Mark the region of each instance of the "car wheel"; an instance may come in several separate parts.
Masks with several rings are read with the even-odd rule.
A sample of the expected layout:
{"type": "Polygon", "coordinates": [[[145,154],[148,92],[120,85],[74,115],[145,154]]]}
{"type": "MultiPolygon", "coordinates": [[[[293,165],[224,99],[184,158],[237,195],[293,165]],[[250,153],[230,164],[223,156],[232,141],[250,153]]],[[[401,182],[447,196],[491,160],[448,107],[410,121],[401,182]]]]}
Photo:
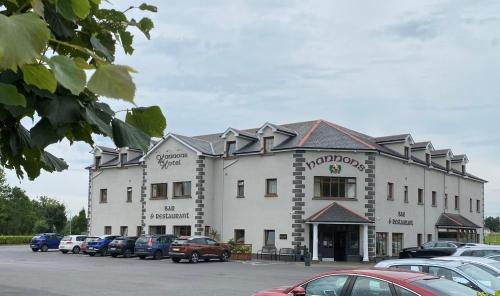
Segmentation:
{"type": "Polygon", "coordinates": [[[220,259],[221,262],[227,262],[229,259],[229,255],[228,251],[223,251],[221,256],[220,259]]]}
{"type": "Polygon", "coordinates": [[[179,258],[172,258],[172,261],[175,263],[179,263],[181,259],[179,258]]]}
{"type": "Polygon", "coordinates": [[[32,248],[33,253],[34,252],[38,252],[39,249],[37,248],[32,248]]]}
{"type": "Polygon", "coordinates": [[[93,257],[93,255],[94,257],[96,253],[88,253],[88,255],[93,257]]]}
{"type": "Polygon", "coordinates": [[[163,255],[161,251],[156,251],[153,255],[154,260],[157,260],[162,259],[163,255]]]}
{"type": "Polygon", "coordinates": [[[41,250],[43,252],[47,252],[48,250],[48,246],[46,245],[42,245],[41,250]]]}
{"type": "Polygon", "coordinates": [[[75,246],[72,251],[73,254],[79,254],[80,252],[80,247],[76,246],[75,246]]]}
{"type": "Polygon", "coordinates": [[[115,253],[114,253],[110,255],[114,258],[115,258],[119,255],[115,253]]]}
{"type": "Polygon", "coordinates": [[[123,256],[126,258],[130,258],[132,253],[131,254],[131,250],[130,249],[126,249],[124,252],[123,256]]]}
{"type": "Polygon", "coordinates": [[[204,261],[206,262],[210,262],[210,258],[205,258],[204,261]]]}
{"type": "Polygon", "coordinates": [[[69,252],[66,250],[62,250],[60,251],[64,254],[67,254],[69,252]]]}
{"type": "Polygon", "coordinates": [[[104,247],[101,252],[101,256],[107,256],[108,254],[108,248],[106,247],[104,247]]]}
{"type": "Polygon", "coordinates": [[[147,257],[145,256],[139,256],[140,259],[143,260],[147,257]]]}
{"type": "Polygon", "coordinates": [[[192,263],[198,263],[199,259],[199,253],[197,252],[192,252],[192,253],[189,260],[192,263]]]}

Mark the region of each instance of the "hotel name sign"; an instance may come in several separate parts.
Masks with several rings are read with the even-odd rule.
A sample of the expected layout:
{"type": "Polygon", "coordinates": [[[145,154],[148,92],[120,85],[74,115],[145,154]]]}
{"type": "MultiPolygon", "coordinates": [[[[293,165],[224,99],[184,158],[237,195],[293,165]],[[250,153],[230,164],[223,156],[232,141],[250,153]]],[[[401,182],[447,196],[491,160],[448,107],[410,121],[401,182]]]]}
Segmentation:
{"type": "Polygon", "coordinates": [[[181,165],[181,160],[188,157],[188,153],[161,153],[156,155],[156,159],[160,168],[166,170],[171,167],[181,165]]]}
{"type": "Polygon", "coordinates": [[[327,155],[321,156],[311,161],[306,161],[307,169],[311,170],[317,166],[320,166],[325,164],[329,164],[329,171],[333,174],[339,174],[342,168],[342,164],[350,165],[362,172],[365,170],[365,165],[362,164],[357,160],[348,156],[344,156],[340,154],[331,154],[327,155]]]}
{"type": "MultiPolygon", "coordinates": [[[[189,219],[189,213],[187,212],[183,212],[185,213],[151,213],[150,215],[150,219],[189,219]]],[[[165,209],[164,207],[165,212],[175,212],[175,206],[165,206],[165,209]]]]}
{"type": "Polygon", "coordinates": [[[413,222],[415,221],[411,220],[404,219],[406,215],[407,214],[403,211],[399,211],[398,213],[398,217],[396,218],[389,218],[388,224],[403,225],[407,225],[411,226],[415,223],[413,222]]]}

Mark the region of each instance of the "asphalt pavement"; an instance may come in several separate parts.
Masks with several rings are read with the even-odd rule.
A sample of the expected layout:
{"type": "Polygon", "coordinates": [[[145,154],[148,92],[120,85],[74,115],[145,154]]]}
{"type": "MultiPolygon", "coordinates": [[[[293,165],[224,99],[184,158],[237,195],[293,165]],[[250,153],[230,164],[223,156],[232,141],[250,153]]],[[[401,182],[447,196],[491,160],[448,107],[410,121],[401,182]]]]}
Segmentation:
{"type": "Polygon", "coordinates": [[[303,263],[267,261],[232,261],[223,263],[216,261],[193,264],[187,262],[176,264],[167,259],[159,260],[142,260],[135,258],[90,257],[85,255],[63,254],[57,251],[41,252],[34,253],[28,246],[0,246],[0,295],[38,295],[49,296],[72,295],[173,295],[177,296],[192,295],[223,296],[249,296],[256,291],[273,287],[290,285],[315,274],[346,265],[336,264],[318,264],[312,267],[305,267],[303,263]]]}

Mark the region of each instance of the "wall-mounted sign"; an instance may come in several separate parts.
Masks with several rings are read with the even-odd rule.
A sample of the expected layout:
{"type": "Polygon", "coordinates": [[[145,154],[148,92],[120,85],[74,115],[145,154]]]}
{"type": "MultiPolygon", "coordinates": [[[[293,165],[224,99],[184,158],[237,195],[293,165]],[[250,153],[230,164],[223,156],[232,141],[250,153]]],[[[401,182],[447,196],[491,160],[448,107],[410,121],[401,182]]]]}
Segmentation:
{"type": "MultiPolygon", "coordinates": [[[[150,219],[189,219],[189,213],[187,212],[183,213],[151,213],[150,215],[150,219]]],[[[175,206],[165,206],[164,210],[167,212],[174,212],[175,210],[175,206]]]]}
{"type": "Polygon", "coordinates": [[[286,240],[287,238],[287,234],[279,234],[279,239],[282,240],[286,240]]]}
{"type": "MultiPolygon", "coordinates": [[[[309,170],[321,165],[325,164],[334,163],[341,163],[348,164],[352,166],[360,171],[364,171],[365,166],[355,159],[347,156],[343,156],[339,154],[332,154],[328,155],[322,156],[312,161],[306,161],[306,164],[309,170]]],[[[331,173],[335,173],[337,174],[341,172],[341,167],[339,164],[337,168],[330,166],[329,167],[331,173]],[[331,170],[334,169],[334,172],[331,170]]],[[[336,165],[338,164],[333,164],[336,165]]]]}
{"type": "Polygon", "coordinates": [[[342,167],[341,165],[337,164],[333,164],[329,166],[329,169],[330,173],[335,174],[340,174],[342,167]]]}
{"type": "Polygon", "coordinates": [[[403,211],[399,211],[398,214],[398,218],[389,218],[389,224],[402,225],[413,225],[413,220],[402,219],[400,218],[404,218],[406,215],[407,214],[403,211]]]}
{"type": "Polygon", "coordinates": [[[189,154],[185,153],[173,153],[167,154],[169,153],[164,153],[162,154],[158,154],[156,155],[156,159],[161,169],[163,169],[167,170],[169,167],[181,165],[181,159],[183,158],[187,158],[189,154]]]}

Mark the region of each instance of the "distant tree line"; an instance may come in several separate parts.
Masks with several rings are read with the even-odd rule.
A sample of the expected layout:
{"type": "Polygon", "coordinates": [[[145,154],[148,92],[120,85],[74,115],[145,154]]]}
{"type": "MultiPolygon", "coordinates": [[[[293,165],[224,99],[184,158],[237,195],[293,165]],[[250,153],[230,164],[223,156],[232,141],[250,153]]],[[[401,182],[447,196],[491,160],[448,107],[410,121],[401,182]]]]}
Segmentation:
{"type": "MultiPolygon", "coordinates": [[[[55,232],[63,234],[69,234],[70,230],[70,222],[66,215],[66,208],[64,204],[52,198],[44,196],[34,199],[30,199],[24,190],[18,187],[12,187],[7,184],[4,171],[0,167],[0,235],[28,235],[45,232],[55,232]]],[[[71,218],[71,233],[76,234],[86,232],[87,225],[85,212],[83,208],[78,214],[71,218]]]]}
{"type": "Polygon", "coordinates": [[[490,217],[486,217],[484,221],[485,225],[485,227],[489,228],[491,231],[496,232],[500,232],[500,217],[496,217],[488,216],[490,217]]]}

